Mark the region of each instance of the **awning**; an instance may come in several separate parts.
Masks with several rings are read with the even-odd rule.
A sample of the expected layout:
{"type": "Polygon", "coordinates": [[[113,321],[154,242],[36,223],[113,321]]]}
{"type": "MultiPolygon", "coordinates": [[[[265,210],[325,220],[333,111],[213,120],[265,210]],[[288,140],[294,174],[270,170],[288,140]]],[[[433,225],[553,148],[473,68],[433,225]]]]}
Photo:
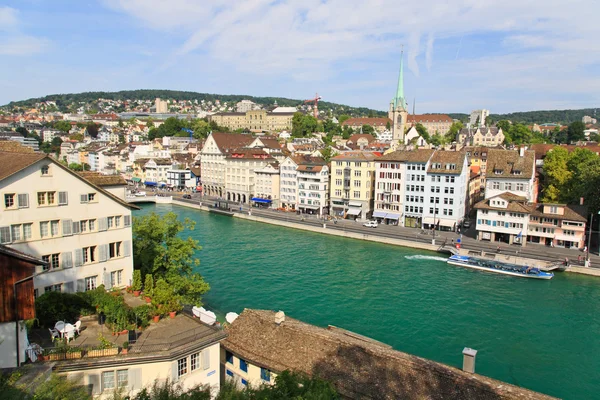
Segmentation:
{"type": "Polygon", "coordinates": [[[141,182],[141,178],[136,177],[132,177],[131,180],[134,182],[141,182]]]}
{"type": "Polygon", "coordinates": [[[299,204],[298,207],[301,208],[311,209],[315,209],[315,210],[320,208],[320,206],[316,205],[299,204]]]}
{"type": "Polygon", "coordinates": [[[442,226],[453,228],[456,224],[456,221],[452,220],[447,220],[439,219],[439,225],[442,226]]]}
{"type": "Polygon", "coordinates": [[[581,239],[579,239],[575,236],[563,235],[555,235],[554,239],[564,241],[577,242],[581,239]]]}
{"type": "Polygon", "coordinates": [[[386,212],[382,211],[374,211],[373,213],[373,217],[381,218],[385,218],[386,216],[386,212]]]}
{"type": "Polygon", "coordinates": [[[388,213],[385,218],[393,220],[399,220],[401,215],[397,214],[388,213]]]}
{"type": "Polygon", "coordinates": [[[166,186],[167,184],[164,182],[159,182],[158,185],[162,187],[166,186]]]}
{"type": "Polygon", "coordinates": [[[360,208],[362,207],[362,203],[358,202],[354,202],[350,201],[348,205],[351,207],[356,207],[360,208]]]}
{"type": "Polygon", "coordinates": [[[430,225],[434,223],[434,218],[432,217],[424,217],[422,223],[425,224],[430,224],[430,225]]]}
{"type": "Polygon", "coordinates": [[[155,182],[149,181],[145,181],[144,184],[148,186],[157,186],[157,183],[155,182]]]}
{"type": "Polygon", "coordinates": [[[349,208],[347,212],[348,215],[358,215],[360,214],[362,210],[357,208],[349,208]]]}
{"type": "Polygon", "coordinates": [[[271,200],[259,198],[252,198],[251,200],[258,203],[270,203],[273,201],[271,200]]]}

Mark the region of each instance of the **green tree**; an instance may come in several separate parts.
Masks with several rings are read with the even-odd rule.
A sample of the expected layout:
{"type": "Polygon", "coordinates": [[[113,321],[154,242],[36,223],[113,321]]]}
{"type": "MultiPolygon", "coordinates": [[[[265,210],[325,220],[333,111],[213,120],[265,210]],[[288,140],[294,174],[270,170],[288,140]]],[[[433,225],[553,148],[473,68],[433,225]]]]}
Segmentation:
{"type": "Polygon", "coordinates": [[[17,127],[15,131],[24,137],[28,137],[29,133],[26,128],[22,127],[17,127]]]}
{"type": "Polygon", "coordinates": [[[338,117],[338,121],[340,125],[340,126],[347,120],[351,118],[351,116],[349,115],[343,114],[345,115],[341,115],[338,117]]]}
{"type": "Polygon", "coordinates": [[[316,118],[311,115],[307,115],[300,113],[295,113],[292,120],[292,136],[297,137],[307,137],[318,130],[318,122],[316,118]]]}
{"type": "Polygon", "coordinates": [[[369,134],[373,136],[376,136],[376,133],[374,128],[373,127],[373,126],[365,124],[366,125],[362,125],[361,129],[363,134],[369,134]]]}
{"type": "Polygon", "coordinates": [[[425,126],[420,123],[416,123],[415,127],[421,137],[428,143],[432,142],[429,134],[425,126]]]}
{"type": "Polygon", "coordinates": [[[66,133],[70,131],[71,129],[71,123],[65,120],[60,120],[55,122],[54,121],[53,127],[56,129],[66,133]]]}
{"type": "Polygon", "coordinates": [[[445,138],[441,135],[436,133],[432,137],[431,135],[430,141],[429,143],[435,146],[439,146],[445,143],[445,138]]]}
{"type": "Polygon", "coordinates": [[[445,136],[445,140],[447,143],[451,143],[456,141],[457,135],[464,127],[463,123],[459,121],[456,121],[451,124],[449,131],[447,132],[445,136]]]}
{"type": "Polygon", "coordinates": [[[386,130],[389,130],[387,131],[391,130],[391,122],[388,120],[386,123],[386,130]]]}
{"type": "Polygon", "coordinates": [[[68,166],[68,168],[74,171],[83,171],[83,166],[81,164],[77,163],[70,163],[68,166]]]}
{"type": "Polygon", "coordinates": [[[86,126],[86,130],[88,135],[93,138],[97,138],[99,131],[99,125],[93,122],[89,122],[86,126]]]}
{"type": "Polygon", "coordinates": [[[150,117],[149,117],[146,123],[146,126],[149,128],[154,128],[155,126],[153,119],[150,117]]]}
{"type": "Polygon", "coordinates": [[[527,126],[519,123],[511,126],[508,132],[511,139],[512,143],[519,145],[520,144],[526,144],[531,143],[532,133],[527,126]]]}
{"type": "Polygon", "coordinates": [[[321,153],[323,158],[326,162],[328,162],[332,159],[331,158],[338,154],[335,151],[331,146],[328,146],[323,149],[320,150],[321,153]]]}
{"type": "Polygon", "coordinates": [[[571,123],[568,128],[567,134],[569,143],[573,143],[577,141],[585,140],[584,129],[585,131],[585,126],[582,121],[578,121],[571,123]]]}
{"type": "Polygon", "coordinates": [[[195,223],[187,218],[183,221],[179,220],[176,214],[171,212],[161,217],[155,213],[134,219],[133,230],[133,245],[134,267],[141,270],[143,275],[151,273],[156,280],[163,278],[173,289],[174,294],[182,298],[185,304],[201,305],[201,296],[209,290],[209,286],[198,273],[194,272],[194,268],[199,265],[199,260],[195,256],[195,252],[201,249],[197,241],[188,236],[184,240],[182,236],[186,232],[194,229],[195,223]]]}
{"type": "Polygon", "coordinates": [[[569,159],[569,152],[564,148],[557,146],[548,152],[544,160],[543,170],[544,182],[546,186],[542,197],[542,201],[547,202],[557,202],[563,200],[560,198],[561,190],[566,190],[566,185],[571,178],[571,173],[568,168],[567,163],[569,159]]]}
{"type": "Polygon", "coordinates": [[[506,135],[509,131],[511,127],[512,123],[511,125],[510,121],[505,120],[501,120],[496,123],[496,127],[502,129],[503,133],[506,135]]]}

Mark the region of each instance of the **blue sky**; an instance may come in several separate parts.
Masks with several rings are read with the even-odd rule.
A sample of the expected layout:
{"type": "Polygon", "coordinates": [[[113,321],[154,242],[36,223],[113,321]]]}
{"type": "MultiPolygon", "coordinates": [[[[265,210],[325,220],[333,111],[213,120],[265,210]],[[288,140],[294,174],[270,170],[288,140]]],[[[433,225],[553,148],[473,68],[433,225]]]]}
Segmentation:
{"type": "Polygon", "coordinates": [[[422,0],[418,1],[384,0],[4,0],[0,6],[0,104],[49,94],[101,90],[109,91],[152,88],[231,94],[309,98],[317,92],[327,101],[386,110],[395,90],[401,46],[405,49],[405,93],[411,109],[416,98],[416,112],[467,112],[484,107],[495,113],[531,110],[600,107],[600,23],[600,2],[576,0],[568,2],[553,0],[503,0],[500,4],[487,0],[422,0]]]}

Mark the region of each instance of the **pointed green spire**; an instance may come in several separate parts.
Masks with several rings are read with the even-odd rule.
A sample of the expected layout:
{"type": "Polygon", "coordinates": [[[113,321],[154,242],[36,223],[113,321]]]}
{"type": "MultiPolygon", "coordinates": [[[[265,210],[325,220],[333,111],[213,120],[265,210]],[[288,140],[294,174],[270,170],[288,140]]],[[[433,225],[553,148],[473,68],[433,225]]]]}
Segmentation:
{"type": "Polygon", "coordinates": [[[404,95],[403,80],[403,49],[401,52],[400,70],[399,72],[398,85],[396,95],[394,101],[394,107],[397,108],[398,106],[402,106],[405,110],[406,108],[406,104],[404,95]]]}

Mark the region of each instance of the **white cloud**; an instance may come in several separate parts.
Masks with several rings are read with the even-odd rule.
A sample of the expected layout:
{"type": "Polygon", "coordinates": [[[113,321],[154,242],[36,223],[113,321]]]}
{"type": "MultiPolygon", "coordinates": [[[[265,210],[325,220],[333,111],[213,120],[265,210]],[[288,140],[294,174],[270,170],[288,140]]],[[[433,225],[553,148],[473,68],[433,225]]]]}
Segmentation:
{"type": "Polygon", "coordinates": [[[50,42],[46,39],[23,35],[16,36],[8,37],[0,40],[0,55],[24,56],[42,52],[46,50],[50,46],[50,42]]]}
{"type": "MultiPolygon", "coordinates": [[[[501,2],[470,0],[443,2],[437,0],[405,1],[393,0],[247,0],[243,1],[207,0],[200,3],[192,0],[104,0],[112,9],[127,13],[149,27],[162,31],[177,30],[177,34],[185,37],[170,58],[175,59],[201,50],[206,62],[228,64],[245,76],[283,76],[298,80],[319,80],[325,82],[340,73],[340,64],[348,70],[356,63],[358,72],[365,61],[386,62],[397,59],[401,44],[405,46],[407,66],[417,80],[413,83],[430,96],[448,96],[443,91],[451,91],[455,99],[457,90],[477,82],[477,90],[486,92],[485,98],[495,101],[493,90],[537,91],[538,98],[560,95],[561,91],[591,93],[582,82],[588,81],[591,87],[596,86],[597,66],[600,61],[600,27],[595,20],[600,11],[600,3],[587,0],[573,0],[566,6],[563,0],[505,0],[501,2]],[[493,53],[481,48],[476,54],[466,49],[462,37],[481,37],[483,41],[493,38],[493,53]],[[439,55],[442,44],[455,40],[457,46],[443,56],[439,55]],[[438,83],[435,87],[428,80],[438,83]]],[[[373,80],[372,76],[365,75],[364,81],[373,80]]]]}
{"type": "Polygon", "coordinates": [[[8,30],[12,29],[16,27],[18,22],[18,16],[17,18],[18,11],[14,8],[3,6],[5,7],[0,7],[0,30],[8,30]]]}
{"type": "Polygon", "coordinates": [[[0,7],[0,55],[23,56],[38,53],[43,51],[50,45],[50,41],[44,38],[39,38],[22,33],[19,28],[21,24],[19,18],[19,11],[10,7],[0,7]]]}

